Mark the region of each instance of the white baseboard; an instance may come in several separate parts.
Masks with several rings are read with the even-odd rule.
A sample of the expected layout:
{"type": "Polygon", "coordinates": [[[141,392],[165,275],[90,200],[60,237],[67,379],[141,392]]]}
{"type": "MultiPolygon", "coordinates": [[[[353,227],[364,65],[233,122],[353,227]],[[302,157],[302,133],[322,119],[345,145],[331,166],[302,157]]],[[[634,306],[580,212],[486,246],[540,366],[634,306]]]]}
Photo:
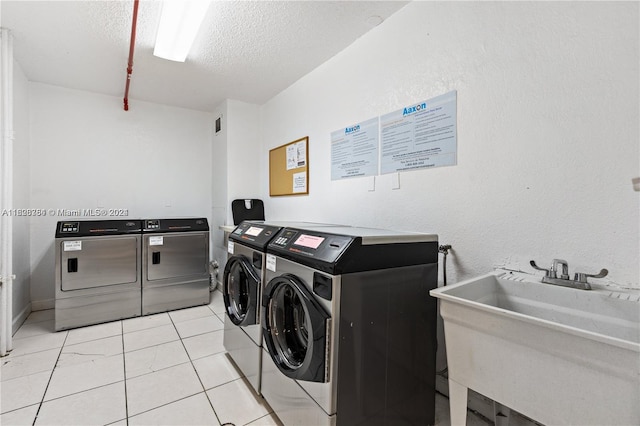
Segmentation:
{"type": "Polygon", "coordinates": [[[31,303],[31,310],[34,311],[46,310],[55,308],[55,299],[45,299],[47,300],[33,301],[31,303]]]}
{"type": "Polygon", "coordinates": [[[32,311],[32,304],[28,303],[24,308],[17,316],[13,318],[12,327],[12,335],[16,333],[19,328],[24,322],[32,311]]]}

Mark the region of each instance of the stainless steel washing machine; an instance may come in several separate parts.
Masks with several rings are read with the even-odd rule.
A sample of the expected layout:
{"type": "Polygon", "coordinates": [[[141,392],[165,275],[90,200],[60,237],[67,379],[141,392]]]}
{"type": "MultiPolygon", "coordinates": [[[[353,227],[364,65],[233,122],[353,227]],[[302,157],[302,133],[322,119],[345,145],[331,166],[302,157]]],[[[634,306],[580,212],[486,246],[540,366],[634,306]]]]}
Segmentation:
{"type": "Polygon", "coordinates": [[[266,270],[265,256],[267,245],[276,234],[286,225],[326,227],[334,225],[305,222],[242,221],[229,236],[228,251],[229,257],[225,266],[223,278],[223,297],[226,311],[223,343],[228,354],[259,395],[260,391],[262,353],[262,329],[260,325],[260,313],[262,286],[266,270]]]}
{"type": "Polygon", "coordinates": [[[223,341],[225,349],[257,393],[260,393],[261,357],[262,335],[260,324],[260,298],[262,281],[265,270],[265,263],[264,258],[267,245],[282,227],[244,221],[229,235],[228,251],[229,257],[225,266],[223,280],[223,297],[226,311],[223,341]]]}
{"type": "Polygon", "coordinates": [[[438,235],[403,233],[376,229],[337,227],[304,229],[284,228],[276,236],[267,247],[265,284],[262,297],[263,359],[261,389],[264,397],[285,425],[305,425],[434,424],[435,411],[436,302],[428,292],[437,286],[438,235]]]}
{"type": "Polygon", "coordinates": [[[193,219],[148,219],[143,221],[142,248],[142,315],[146,315],[205,304],[209,304],[209,274],[208,270],[209,254],[209,226],[206,218],[195,218],[193,219]]]}
{"type": "Polygon", "coordinates": [[[141,220],[99,220],[97,221],[62,221],[57,223],[55,238],[55,327],[56,331],[138,316],[141,314],[141,220]]]}

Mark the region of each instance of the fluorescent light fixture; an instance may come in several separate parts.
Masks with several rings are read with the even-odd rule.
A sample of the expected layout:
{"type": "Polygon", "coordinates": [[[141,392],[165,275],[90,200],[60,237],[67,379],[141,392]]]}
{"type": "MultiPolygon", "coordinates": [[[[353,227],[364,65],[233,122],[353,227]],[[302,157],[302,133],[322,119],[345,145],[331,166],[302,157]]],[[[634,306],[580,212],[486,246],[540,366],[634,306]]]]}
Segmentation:
{"type": "Polygon", "coordinates": [[[209,0],[163,0],[162,12],[156,38],[156,42],[153,55],[163,58],[174,61],[184,62],[194,41],[211,1],[209,0]]]}

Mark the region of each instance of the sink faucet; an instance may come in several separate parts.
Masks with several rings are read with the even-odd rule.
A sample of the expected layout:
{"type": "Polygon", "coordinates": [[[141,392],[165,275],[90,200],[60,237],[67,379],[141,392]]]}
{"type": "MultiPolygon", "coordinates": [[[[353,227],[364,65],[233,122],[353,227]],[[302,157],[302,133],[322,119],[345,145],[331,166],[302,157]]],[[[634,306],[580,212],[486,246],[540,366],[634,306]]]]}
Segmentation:
{"type": "Polygon", "coordinates": [[[558,266],[561,265],[562,267],[562,271],[560,277],[560,279],[569,280],[568,263],[566,260],[558,259],[554,259],[552,263],[552,265],[551,269],[557,277],[558,266]]]}
{"type": "Polygon", "coordinates": [[[604,278],[608,273],[608,269],[602,269],[598,274],[589,274],[581,272],[576,272],[573,280],[569,280],[568,262],[561,259],[554,259],[550,268],[548,269],[542,268],[537,266],[534,260],[530,260],[530,265],[537,270],[545,271],[545,275],[541,281],[544,283],[563,286],[587,290],[591,290],[591,286],[587,281],[587,277],[596,278],[604,278]],[[558,267],[561,267],[560,277],[558,277],[558,267]]]}

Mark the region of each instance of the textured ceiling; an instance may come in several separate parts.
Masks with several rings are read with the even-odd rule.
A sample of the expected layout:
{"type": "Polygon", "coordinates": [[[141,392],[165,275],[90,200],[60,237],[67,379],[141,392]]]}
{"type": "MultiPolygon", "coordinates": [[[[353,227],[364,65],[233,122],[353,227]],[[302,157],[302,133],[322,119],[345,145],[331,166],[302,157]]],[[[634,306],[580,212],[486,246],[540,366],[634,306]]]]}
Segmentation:
{"type": "MultiPolygon", "coordinates": [[[[154,40],[161,9],[160,1],[141,0],[139,4],[137,36],[129,100],[130,107],[135,108],[135,99],[211,112],[223,99],[229,98],[257,104],[263,103],[342,50],[406,4],[398,1],[213,1],[186,63],[166,61],[152,55],[154,40]]],[[[2,0],[0,6],[1,26],[11,30],[14,38],[14,55],[29,80],[115,96],[124,96],[132,19],[133,0],[89,1],[46,1],[2,0]]]]}

